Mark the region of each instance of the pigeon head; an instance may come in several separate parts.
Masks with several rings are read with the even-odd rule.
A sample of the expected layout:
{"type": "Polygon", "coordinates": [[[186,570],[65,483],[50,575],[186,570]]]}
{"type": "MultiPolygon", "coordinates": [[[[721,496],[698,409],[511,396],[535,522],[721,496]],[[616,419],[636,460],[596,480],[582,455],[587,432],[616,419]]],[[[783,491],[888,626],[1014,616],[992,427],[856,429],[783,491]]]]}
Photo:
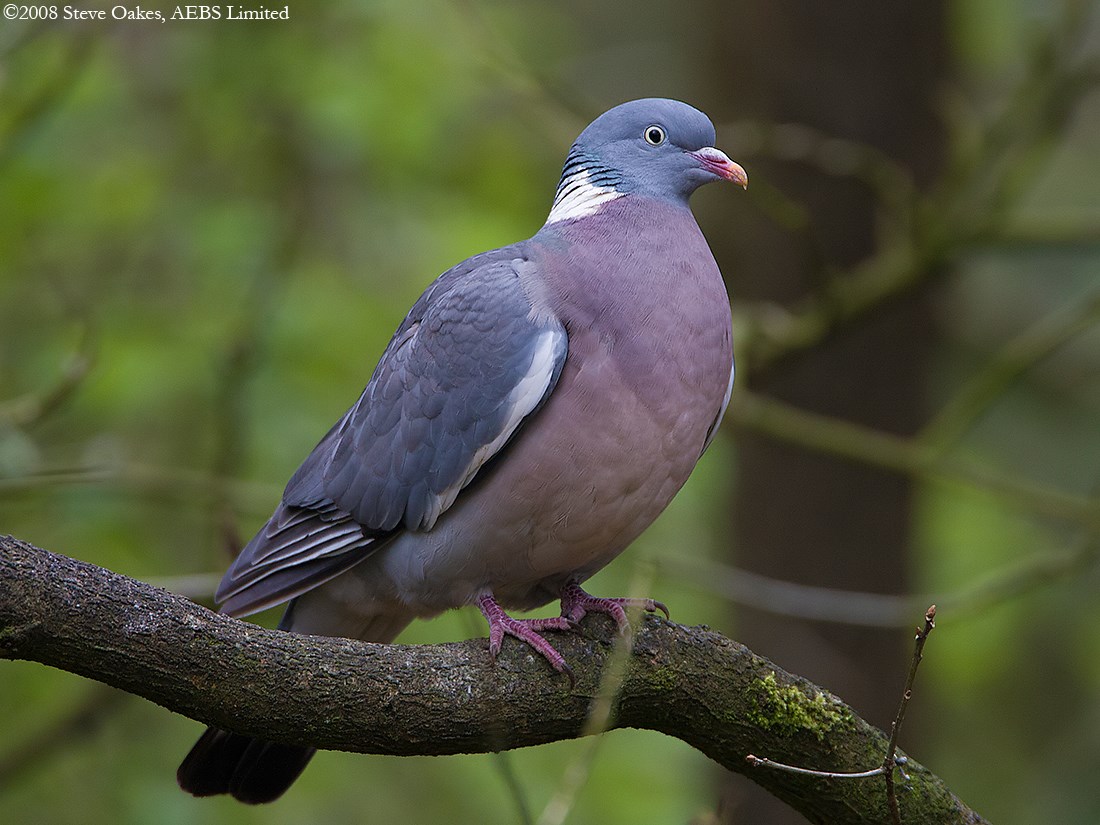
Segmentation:
{"type": "Polygon", "coordinates": [[[566,160],[548,223],[585,216],[595,211],[601,204],[627,194],[637,194],[685,203],[698,186],[717,180],[728,180],[747,188],[747,176],[743,168],[713,146],[716,131],[706,115],[688,104],[669,99],[649,98],[624,103],[600,115],[577,138],[566,160]]]}

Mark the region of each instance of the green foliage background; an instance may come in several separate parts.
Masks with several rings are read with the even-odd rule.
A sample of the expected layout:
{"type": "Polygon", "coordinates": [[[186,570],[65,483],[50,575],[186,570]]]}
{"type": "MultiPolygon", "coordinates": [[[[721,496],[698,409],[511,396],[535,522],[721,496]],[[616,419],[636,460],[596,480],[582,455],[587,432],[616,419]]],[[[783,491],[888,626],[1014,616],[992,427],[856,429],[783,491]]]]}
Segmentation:
{"type": "MultiPolygon", "coordinates": [[[[357,395],[406,308],[435,275],[470,254],[528,236],[542,224],[568,143],[592,115],[626,98],[665,94],[694,102],[716,115],[720,146],[750,166],[723,138],[722,119],[736,117],[736,102],[715,98],[700,55],[675,47],[692,20],[663,4],[336,1],[290,4],[290,22],[0,23],[0,531],[134,576],[207,594],[228,560],[229,534],[245,538],[265,519],[298,461],[357,395]]],[[[505,822],[538,815],[594,743],[568,742],[501,756],[401,759],[322,753],[284,801],[260,810],[180,794],[172,775],[200,726],[138,700],[118,697],[78,678],[20,662],[0,662],[0,822],[62,823],[505,822]],[[33,748],[54,725],[62,732],[60,747],[33,748]],[[83,723],[64,722],[75,707],[88,710],[83,723]]],[[[1067,574],[1030,577],[1024,590],[954,624],[947,613],[929,647],[911,723],[916,755],[993,822],[1100,821],[1100,795],[1090,777],[1100,757],[1100,614],[1094,553],[1067,574]]],[[[943,402],[1002,342],[1049,310],[1079,300],[1096,287],[1100,236],[1100,105],[1092,94],[1035,176],[1011,217],[1025,241],[963,250],[940,300],[941,349],[930,396],[943,402]]],[[[1093,497],[1100,460],[1099,340],[1094,326],[1012,387],[966,436],[966,448],[1004,470],[1093,497]]],[[[668,561],[726,557],[737,443],[722,438],[672,508],[592,589],[611,593],[639,587],[668,601],[678,622],[707,623],[735,637],[724,601],[668,561]]],[[[929,483],[920,493],[918,591],[953,594],[1019,562],[1060,557],[1081,532],[967,488],[929,483]]],[[[623,731],[603,737],[567,821],[613,823],[704,821],[716,803],[718,771],[685,744],[651,733],[623,731]]],[[[951,6],[955,56],[969,104],[992,108],[1019,76],[1018,54],[1058,11],[1040,3],[957,0],[951,6]]],[[[481,617],[462,611],[412,629],[403,640],[421,642],[482,635],[481,617]]],[[[729,190],[701,195],[697,208],[708,234],[737,232],[717,219],[729,190]]],[[[737,271],[724,264],[736,304],[737,271]]]]}

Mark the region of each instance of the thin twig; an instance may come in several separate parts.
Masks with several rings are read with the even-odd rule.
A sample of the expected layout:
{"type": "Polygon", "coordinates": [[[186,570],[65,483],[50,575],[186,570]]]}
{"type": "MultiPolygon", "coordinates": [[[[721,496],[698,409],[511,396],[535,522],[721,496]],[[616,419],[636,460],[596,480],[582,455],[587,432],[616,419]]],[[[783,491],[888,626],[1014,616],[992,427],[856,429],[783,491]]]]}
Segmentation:
{"type": "MultiPolygon", "coordinates": [[[[731,565],[702,559],[668,558],[661,561],[661,568],[669,575],[710,591],[734,603],[772,614],[816,621],[867,627],[900,628],[907,626],[911,615],[934,598],[931,594],[901,595],[855,591],[804,584],[769,577],[731,565]]],[[[985,611],[1008,600],[1095,567],[1100,561],[1100,536],[1085,527],[1069,545],[1056,551],[1039,552],[995,570],[983,577],[948,593],[934,596],[938,603],[949,610],[955,623],[969,617],[984,615],[985,611]]],[[[164,585],[174,592],[182,592],[170,586],[164,585]]]]}
{"type": "Polygon", "coordinates": [[[1100,292],[1093,290],[1044,316],[1006,344],[960,392],[943,407],[931,422],[924,427],[918,439],[932,449],[941,452],[961,438],[971,425],[1019,376],[1073,338],[1100,323],[1100,292]]]}
{"type": "Polygon", "coordinates": [[[855,179],[863,183],[874,192],[877,199],[896,219],[904,219],[911,212],[916,196],[916,189],[911,172],[902,164],[872,145],[835,136],[809,125],[800,123],[774,123],[752,120],[743,120],[726,125],[721,130],[740,155],[769,157],[777,160],[799,162],[813,167],[825,175],[855,179]]]}
{"type": "Polygon", "coordinates": [[[747,762],[754,767],[764,767],[795,774],[832,779],[853,779],[874,777],[886,773],[886,768],[882,766],[862,772],[838,772],[814,770],[786,764],[770,759],[749,754],[745,757],[747,762]]]}
{"type": "Polygon", "coordinates": [[[1066,520],[1094,528],[1100,527],[1100,503],[1031,481],[1003,474],[978,462],[940,454],[917,441],[890,434],[848,421],[819,414],[742,389],[735,393],[726,416],[736,423],[788,442],[855,461],[904,473],[959,482],[985,490],[1039,514],[1066,520]]]}
{"type": "Polygon", "coordinates": [[[463,0],[454,4],[459,21],[473,47],[471,52],[516,90],[540,104],[554,108],[553,128],[561,130],[562,139],[571,140],[578,130],[601,108],[586,92],[563,82],[538,68],[523,52],[512,47],[513,39],[497,29],[481,4],[463,0]]]}
{"type": "MultiPolygon", "coordinates": [[[[16,156],[25,143],[32,138],[35,130],[61,110],[60,102],[68,95],[84,76],[84,70],[95,53],[97,30],[89,25],[74,28],[75,35],[67,40],[67,49],[59,66],[53,71],[49,72],[32,95],[21,105],[4,107],[11,113],[0,125],[0,169],[16,156]]],[[[26,48],[37,38],[53,27],[43,26],[35,29],[34,34],[18,42],[18,48],[26,48]]]]}
{"type": "Polygon", "coordinates": [[[0,403],[0,421],[21,428],[33,427],[61,407],[74,396],[87,376],[95,361],[94,338],[86,325],[81,331],[79,343],[73,352],[68,355],[59,375],[52,384],[46,387],[0,403]]]}
{"type": "Polygon", "coordinates": [[[527,798],[526,792],[516,772],[512,755],[510,751],[500,751],[492,753],[492,762],[505,785],[508,794],[515,804],[519,823],[523,825],[533,825],[534,821],[527,798]]]}
{"type": "MultiPolygon", "coordinates": [[[[890,235],[877,244],[876,252],[849,270],[835,273],[826,283],[791,309],[759,303],[738,311],[734,328],[741,375],[765,371],[781,359],[817,346],[832,333],[895,297],[924,286],[947,274],[951,258],[968,245],[991,243],[1006,229],[1012,206],[1034,179],[1035,171],[1057,144],[1051,139],[1063,130],[1084,99],[1100,85],[1100,61],[1082,58],[1079,41],[1087,27],[1064,26],[1047,32],[1030,54],[1025,79],[1012,92],[1001,111],[989,122],[956,123],[954,162],[936,189],[919,198],[889,162],[855,143],[835,141],[801,127],[788,126],[786,155],[838,173],[860,176],[879,194],[890,235]],[[896,200],[882,194],[893,186],[900,193],[896,200]],[[975,133],[970,141],[958,135],[975,133]]],[[[767,134],[755,134],[756,144],[763,149],[767,134]]]]}
{"type": "Polygon", "coordinates": [[[894,780],[894,771],[907,764],[907,758],[897,756],[898,741],[905,715],[912,695],[917,669],[923,657],[923,649],[928,637],[935,626],[936,606],[932,605],[926,610],[924,626],[917,629],[913,656],[898,710],[892,723],[890,738],[882,764],[876,768],[859,772],[837,772],[816,770],[782,763],[771,759],[748,754],[745,760],[754,767],[763,767],[795,774],[830,779],[863,779],[883,775],[885,779],[888,805],[894,825],[902,825],[894,780]]]}
{"type": "MultiPolygon", "coordinates": [[[[633,647],[633,634],[630,629],[642,616],[642,608],[633,605],[627,609],[628,628],[616,636],[610,656],[602,672],[599,688],[591,703],[583,731],[587,738],[581,745],[581,751],[567,767],[556,791],[547,804],[538,820],[538,825],[561,825],[574,807],[578,795],[590,776],[595,756],[604,738],[598,735],[611,729],[633,647]]],[[[651,565],[641,564],[636,567],[629,590],[630,594],[639,594],[649,590],[654,571],[651,565]]]]}
{"type": "Polygon", "coordinates": [[[209,473],[181,467],[171,467],[132,463],[47,467],[36,472],[13,478],[0,478],[0,498],[22,494],[44,488],[87,484],[116,486],[137,495],[168,500],[197,507],[204,503],[202,497],[215,484],[226,484],[233,492],[234,500],[244,513],[257,516],[270,514],[271,502],[277,499],[281,491],[275,484],[237,479],[218,479],[209,473]]]}
{"type": "Polygon", "coordinates": [[[886,783],[888,804],[895,825],[902,825],[894,781],[894,769],[898,765],[896,756],[899,737],[906,712],[911,698],[917,670],[923,657],[923,649],[929,635],[935,627],[936,605],[932,604],[926,612],[924,626],[917,629],[913,656],[899,708],[891,727],[891,734],[887,752],[882,765],[886,783]]]}

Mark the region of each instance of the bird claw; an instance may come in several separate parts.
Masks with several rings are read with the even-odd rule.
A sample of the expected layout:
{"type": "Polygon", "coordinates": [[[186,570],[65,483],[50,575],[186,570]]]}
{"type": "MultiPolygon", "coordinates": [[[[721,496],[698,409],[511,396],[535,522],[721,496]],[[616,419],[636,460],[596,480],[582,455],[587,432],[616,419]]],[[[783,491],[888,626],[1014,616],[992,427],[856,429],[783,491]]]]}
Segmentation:
{"type": "Polygon", "coordinates": [[[545,630],[570,630],[575,623],[564,617],[559,617],[536,619],[516,619],[508,615],[490,595],[484,595],[478,599],[477,604],[489,624],[489,651],[494,660],[501,651],[504,635],[510,635],[525,643],[545,658],[556,671],[569,677],[571,690],[577,685],[574,670],[567,664],[562,655],[538,633],[545,630]]]}
{"type": "Polygon", "coordinates": [[[489,651],[494,660],[500,652],[505,634],[512,636],[528,645],[545,658],[552,667],[569,678],[571,690],[576,686],[575,673],[562,656],[540,633],[544,631],[573,631],[588,636],[580,622],[588,612],[604,613],[612,618],[621,634],[631,634],[631,629],[626,613],[626,609],[637,608],[652,613],[659,611],[670,619],[669,611],[663,603],[652,599],[632,598],[610,598],[596,597],[586,592],[575,582],[569,582],[561,591],[562,614],[556,618],[516,619],[508,615],[489,593],[478,598],[477,604],[489,624],[489,651]]]}
{"type": "Polygon", "coordinates": [[[575,673],[571,666],[567,663],[563,661],[559,672],[562,673],[568,677],[570,684],[570,690],[574,690],[576,687],[576,678],[575,673]]]}
{"type": "Polygon", "coordinates": [[[645,598],[629,598],[619,597],[615,598],[595,597],[585,591],[575,582],[570,582],[561,590],[562,616],[578,622],[589,612],[604,613],[612,618],[620,633],[627,633],[630,629],[625,610],[636,608],[652,613],[660,611],[669,620],[670,615],[666,605],[656,600],[645,598]]]}

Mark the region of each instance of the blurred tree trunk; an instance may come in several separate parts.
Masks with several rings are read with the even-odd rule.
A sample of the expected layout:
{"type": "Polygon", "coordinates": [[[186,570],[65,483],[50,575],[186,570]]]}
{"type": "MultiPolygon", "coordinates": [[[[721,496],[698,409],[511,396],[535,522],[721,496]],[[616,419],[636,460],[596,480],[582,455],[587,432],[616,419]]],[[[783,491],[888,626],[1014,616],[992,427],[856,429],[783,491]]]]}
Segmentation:
{"type": "MultiPolygon", "coordinates": [[[[714,38],[714,81],[722,96],[715,115],[782,123],[796,119],[822,132],[873,146],[910,170],[919,188],[933,180],[943,161],[944,134],[935,112],[947,65],[947,36],[943,3],[893,4],[863,0],[849,3],[755,2],[714,2],[709,19],[714,38]]],[[[737,436],[738,481],[733,513],[737,565],[776,578],[827,587],[876,592],[904,592],[907,582],[913,489],[906,478],[797,449],[742,430],[737,436]]],[[[745,378],[753,389],[812,410],[901,434],[911,434],[923,423],[922,385],[929,358],[929,301],[915,294],[893,303],[812,351],[745,378]]],[[[731,291],[735,301],[762,298],[787,303],[823,281],[827,266],[849,266],[867,256],[874,244],[875,203],[869,189],[852,179],[826,175],[811,165],[756,158],[750,164],[750,176],[803,204],[810,218],[809,238],[792,236],[744,208],[726,250],[717,249],[719,260],[738,260],[731,291]]],[[[910,634],[805,622],[738,608],[732,631],[745,644],[845,696],[868,719],[887,727],[896,708],[910,634]]],[[[800,816],[739,777],[732,777],[723,796],[723,823],[803,823],[800,816]]],[[[716,248],[725,242],[712,232],[716,248]]],[[[907,745],[918,732],[907,730],[907,745]]],[[[725,147],[736,158],[739,147],[725,147]]]]}

